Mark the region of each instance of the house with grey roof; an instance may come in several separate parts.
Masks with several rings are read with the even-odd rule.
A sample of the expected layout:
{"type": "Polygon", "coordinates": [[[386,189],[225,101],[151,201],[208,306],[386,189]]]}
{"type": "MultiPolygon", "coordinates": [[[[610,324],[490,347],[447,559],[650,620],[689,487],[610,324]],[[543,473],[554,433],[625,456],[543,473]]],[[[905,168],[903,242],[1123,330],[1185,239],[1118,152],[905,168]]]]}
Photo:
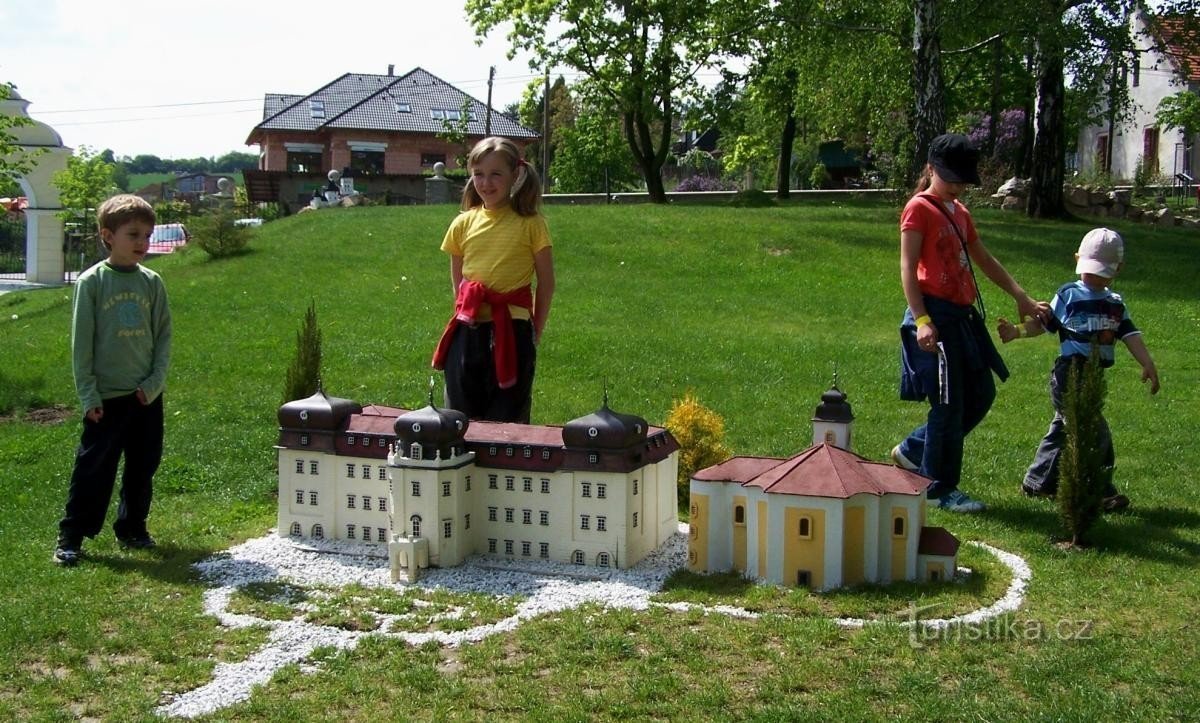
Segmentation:
{"type": "Polygon", "coordinates": [[[314,189],[324,186],[328,172],[334,169],[355,180],[355,190],[386,202],[413,202],[424,197],[423,178],[439,161],[452,170],[475,142],[489,134],[509,138],[523,149],[540,135],[419,67],[397,77],[389,69],[388,75],[346,73],[307,95],[269,93],[264,97],[263,118],[251,131],[245,143],[260,146],[259,170],[246,172],[246,187],[251,201],[273,201],[304,205],[314,189]],[[448,130],[465,130],[465,145],[447,140],[448,130]]]}

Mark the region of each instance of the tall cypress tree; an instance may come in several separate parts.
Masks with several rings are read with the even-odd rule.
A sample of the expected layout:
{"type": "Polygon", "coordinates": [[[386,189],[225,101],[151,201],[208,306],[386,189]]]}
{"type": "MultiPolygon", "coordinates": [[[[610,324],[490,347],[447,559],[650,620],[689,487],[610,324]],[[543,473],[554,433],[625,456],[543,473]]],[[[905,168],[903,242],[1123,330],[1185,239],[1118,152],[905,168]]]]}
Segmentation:
{"type": "Polygon", "coordinates": [[[321,348],[321,333],[317,323],[315,308],[315,301],[310,301],[303,324],[297,335],[297,344],[294,358],[287,371],[283,395],[283,403],[294,400],[306,398],[312,395],[318,390],[320,383],[322,353],[321,348]]]}
{"type": "Polygon", "coordinates": [[[1089,358],[1083,364],[1071,366],[1067,375],[1067,388],[1064,395],[1065,441],[1059,464],[1058,507],[1067,537],[1072,545],[1084,545],[1084,537],[1100,514],[1103,495],[1114,470],[1105,464],[1101,447],[1103,433],[1101,419],[1107,387],[1099,360],[1099,349],[1094,342],[1089,358]]]}

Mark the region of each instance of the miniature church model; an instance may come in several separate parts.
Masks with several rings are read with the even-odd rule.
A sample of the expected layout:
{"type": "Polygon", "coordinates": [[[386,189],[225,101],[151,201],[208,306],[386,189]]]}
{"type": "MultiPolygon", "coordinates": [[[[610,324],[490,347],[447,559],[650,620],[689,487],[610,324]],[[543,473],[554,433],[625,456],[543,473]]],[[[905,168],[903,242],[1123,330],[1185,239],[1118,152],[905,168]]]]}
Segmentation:
{"type": "Polygon", "coordinates": [[[536,559],[627,569],[666,541],[677,529],[676,481],[678,444],[667,430],[649,425],[642,418],[609,410],[607,396],[600,410],[557,427],[468,420],[462,413],[429,405],[416,411],[374,405],[366,407],[318,392],[309,398],[285,403],[278,411],[279,536],[333,539],[363,545],[387,546],[394,580],[415,580],[421,568],[458,566],[470,555],[536,559]]]}
{"type": "Polygon", "coordinates": [[[927,477],[882,463],[867,460],[849,451],[854,416],[845,394],[836,387],[824,393],[813,417],[813,446],[787,459],[738,456],[696,472],[690,481],[689,570],[702,573],[737,571],[749,577],[778,584],[824,590],[863,583],[948,579],[955,574],[958,540],[942,527],[925,526],[927,477]]]}

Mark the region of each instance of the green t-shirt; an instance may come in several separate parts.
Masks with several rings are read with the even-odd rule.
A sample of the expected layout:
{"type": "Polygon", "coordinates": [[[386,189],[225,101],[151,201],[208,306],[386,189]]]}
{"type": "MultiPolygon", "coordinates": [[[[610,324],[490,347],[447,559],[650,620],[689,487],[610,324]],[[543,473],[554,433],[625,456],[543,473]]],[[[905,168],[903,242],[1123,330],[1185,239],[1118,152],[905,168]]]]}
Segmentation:
{"type": "Polygon", "coordinates": [[[72,325],[72,346],[74,379],[83,412],[102,406],[102,400],[133,393],[140,387],[149,401],[156,399],[164,390],[169,362],[172,326],[165,286],[157,273],[141,265],[122,270],[105,261],[94,265],[79,276],[75,289],[72,325]]]}

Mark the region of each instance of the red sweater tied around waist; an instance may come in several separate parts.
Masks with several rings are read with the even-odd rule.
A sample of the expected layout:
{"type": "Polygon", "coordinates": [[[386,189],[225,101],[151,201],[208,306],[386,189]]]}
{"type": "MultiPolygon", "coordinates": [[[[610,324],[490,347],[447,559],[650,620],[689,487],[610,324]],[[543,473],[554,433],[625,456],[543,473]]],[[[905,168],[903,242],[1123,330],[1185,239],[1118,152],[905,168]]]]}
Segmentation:
{"type": "Polygon", "coordinates": [[[455,312],[449,321],[436,348],[432,361],[433,369],[443,370],[454,333],[460,323],[474,324],[483,303],[491,306],[494,333],[493,346],[493,358],[499,387],[503,389],[510,388],[517,383],[517,360],[515,336],[509,305],[516,305],[530,310],[532,318],[533,297],[530,285],[505,293],[496,292],[477,281],[464,281],[458,288],[455,312]]]}

